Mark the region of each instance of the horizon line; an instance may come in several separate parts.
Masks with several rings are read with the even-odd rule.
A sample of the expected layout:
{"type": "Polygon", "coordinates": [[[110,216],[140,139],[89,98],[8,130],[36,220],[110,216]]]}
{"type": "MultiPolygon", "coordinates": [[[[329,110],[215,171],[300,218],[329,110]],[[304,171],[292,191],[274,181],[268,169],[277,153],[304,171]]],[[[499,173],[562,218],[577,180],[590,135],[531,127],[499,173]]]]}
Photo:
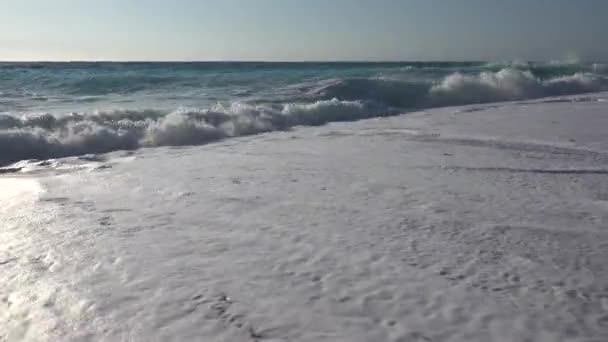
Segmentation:
{"type": "Polygon", "coordinates": [[[90,63],[251,63],[284,64],[291,63],[295,64],[300,63],[302,64],[309,63],[374,63],[378,64],[385,63],[389,64],[406,63],[505,63],[512,62],[535,63],[548,63],[552,62],[568,64],[589,63],[606,63],[608,61],[598,60],[576,60],[572,61],[555,59],[539,60],[511,59],[495,60],[448,60],[435,59],[423,60],[371,60],[355,59],[333,60],[329,59],[325,60],[265,60],[261,59],[241,60],[217,60],[213,59],[205,60],[194,60],[179,59],[173,60],[169,59],[165,60],[111,59],[88,60],[84,59],[64,60],[0,60],[0,63],[90,63]]]}
{"type": "Polygon", "coordinates": [[[0,63],[77,63],[81,62],[94,63],[177,63],[408,63],[431,62],[452,62],[456,63],[460,62],[464,63],[471,62],[493,62],[490,60],[442,60],[438,59],[420,60],[384,60],[342,59],[336,59],[318,60],[314,59],[308,60],[275,60],[253,59],[235,60],[225,59],[227,60],[212,59],[206,60],[202,59],[198,60],[176,59],[159,60],[153,59],[149,60],[131,59],[107,59],[89,60],[85,59],[63,60],[47,60],[43,59],[37,60],[0,60],[0,63]]]}
{"type": "Polygon", "coordinates": [[[214,59],[204,60],[194,60],[178,59],[174,60],[170,59],[164,60],[114,59],[109,59],[89,60],[85,59],[63,60],[46,60],[42,59],[38,60],[0,60],[0,63],[419,63],[440,62],[463,63],[470,63],[483,62],[487,63],[496,62],[553,62],[574,63],[597,62],[604,62],[599,60],[588,60],[572,61],[555,59],[541,60],[507,59],[501,60],[481,59],[477,60],[473,59],[469,60],[452,60],[448,59],[444,60],[439,59],[417,60],[374,60],[352,59],[335,60],[331,59],[323,60],[265,60],[261,59],[241,60],[218,60],[214,59]]]}

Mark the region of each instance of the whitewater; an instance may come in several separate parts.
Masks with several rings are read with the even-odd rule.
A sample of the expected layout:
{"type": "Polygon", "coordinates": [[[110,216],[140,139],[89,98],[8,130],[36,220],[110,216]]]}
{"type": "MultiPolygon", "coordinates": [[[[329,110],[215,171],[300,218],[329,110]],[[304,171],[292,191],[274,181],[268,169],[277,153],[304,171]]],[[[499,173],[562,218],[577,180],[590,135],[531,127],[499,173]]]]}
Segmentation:
{"type": "Polygon", "coordinates": [[[413,110],[453,105],[519,100],[608,90],[608,68],[603,64],[521,63],[214,63],[0,63],[0,165],[26,159],[44,159],[161,146],[199,145],[221,139],[272,131],[285,130],[295,126],[309,126],[405,113],[413,110]]]}
{"type": "Polygon", "coordinates": [[[455,341],[499,341],[596,342],[608,340],[608,109],[608,69],[601,63],[525,62],[471,63],[0,63],[0,341],[455,341]]]}

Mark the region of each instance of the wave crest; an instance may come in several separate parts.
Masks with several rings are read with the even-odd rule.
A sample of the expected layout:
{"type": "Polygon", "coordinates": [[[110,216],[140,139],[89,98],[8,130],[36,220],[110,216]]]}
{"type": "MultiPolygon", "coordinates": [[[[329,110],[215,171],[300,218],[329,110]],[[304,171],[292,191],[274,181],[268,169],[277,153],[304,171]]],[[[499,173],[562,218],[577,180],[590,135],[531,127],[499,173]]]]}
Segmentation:
{"type": "Polygon", "coordinates": [[[515,69],[503,69],[497,73],[485,72],[475,76],[465,75],[459,73],[448,76],[440,83],[431,87],[429,95],[429,104],[437,106],[442,105],[456,105],[527,99],[554,96],[571,95],[608,89],[608,82],[604,79],[588,73],[577,73],[571,76],[564,76],[543,81],[534,76],[530,71],[522,71],[515,69]]]}
{"type": "Polygon", "coordinates": [[[56,117],[48,114],[35,117],[19,118],[5,115],[0,117],[0,162],[4,164],[26,159],[46,159],[94,153],[103,153],[118,150],[130,150],[143,147],[187,145],[198,145],[224,138],[247,135],[276,130],[281,130],[300,125],[320,125],[328,122],[360,119],[380,115],[373,108],[357,101],[341,101],[337,99],[330,99],[307,104],[295,103],[274,106],[258,105],[237,102],[228,106],[218,105],[208,109],[182,109],[168,113],[153,110],[102,112],[90,115],[74,114],[61,117],[56,117]]]}
{"type": "Polygon", "coordinates": [[[378,103],[389,107],[406,109],[469,104],[528,99],[551,96],[571,95],[589,92],[608,90],[608,80],[604,77],[589,73],[576,73],[569,76],[563,76],[544,80],[534,75],[531,71],[509,68],[504,68],[496,72],[484,72],[477,74],[453,73],[437,83],[422,81],[418,82],[379,78],[334,80],[311,90],[310,95],[320,99],[335,98],[343,100],[357,100],[378,103]]]}

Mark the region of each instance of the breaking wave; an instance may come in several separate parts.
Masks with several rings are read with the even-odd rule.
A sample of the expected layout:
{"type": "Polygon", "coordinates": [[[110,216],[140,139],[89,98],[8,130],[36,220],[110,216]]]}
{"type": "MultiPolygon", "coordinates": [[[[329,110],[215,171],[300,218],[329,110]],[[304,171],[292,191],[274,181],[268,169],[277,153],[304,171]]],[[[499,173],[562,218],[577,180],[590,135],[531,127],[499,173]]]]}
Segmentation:
{"type": "Polygon", "coordinates": [[[547,79],[540,79],[531,72],[514,68],[505,68],[495,72],[487,71],[476,74],[454,73],[437,82],[404,80],[387,78],[350,78],[320,81],[306,87],[301,94],[283,103],[272,103],[234,102],[230,104],[219,104],[203,109],[180,109],[172,111],[152,110],[127,110],[58,116],[48,114],[35,116],[17,117],[10,115],[0,115],[0,164],[6,164],[26,159],[45,159],[122,150],[131,150],[143,147],[204,144],[220,139],[286,129],[301,125],[320,125],[330,122],[355,120],[401,113],[412,109],[537,98],[608,90],[608,82],[605,77],[588,72],[583,72],[547,79]]]}
{"type": "Polygon", "coordinates": [[[307,104],[288,104],[277,106],[255,105],[237,102],[227,106],[217,105],[209,109],[198,110],[192,109],[182,109],[167,113],[155,110],[102,112],[88,115],[74,114],[58,117],[49,114],[26,118],[16,118],[8,115],[0,116],[0,163],[5,164],[26,159],[46,159],[94,153],[104,153],[117,150],[131,150],[143,147],[188,145],[197,145],[211,142],[219,139],[285,129],[299,125],[321,125],[329,122],[362,119],[381,114],[371,106],[358,101],[341,101],[336,98],[307,104]]]}
{"type": "Polygon", "coordinates": [[[608,78],[590,73],[578,73],[568,76],[562,76],[544,80],[536,77],[532,72],[509,68],[494,72],[484,72],[474,75],[459,73],[453,73],[437,83],[404,81],[394,79],[376,78],[335,80],[312,90],[312,94],[326,99],[335,98],[350,100],[361,99],[382,103],[392,107],[407,108],[426,108],[443,106],[519,100],[553,96],[570,95],[608,90],[608,78]]]}

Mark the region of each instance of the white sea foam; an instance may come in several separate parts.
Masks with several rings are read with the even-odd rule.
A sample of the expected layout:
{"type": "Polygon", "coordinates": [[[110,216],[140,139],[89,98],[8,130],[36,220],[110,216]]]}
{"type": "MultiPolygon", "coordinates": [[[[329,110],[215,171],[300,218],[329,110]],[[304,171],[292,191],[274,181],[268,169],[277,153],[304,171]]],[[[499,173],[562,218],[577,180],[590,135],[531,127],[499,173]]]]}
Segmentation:
{"type": "Polygon", "coordinates": [[[299,125],[318,125],[333,121],[343,121],[363,118],[375,115],[368,107],[357,101],[343,101],[332,99],[306,104],[286,104],[279,107],[234,103],[228,106],[217,105],[209,109],[180,109],[167,114],[156,111],[125,111],[103,112],[87,115],[73,115],[62,117],[47,115],[20,119],[13,117],[2,116],[0,121],[3,127],[0,133],[0,162],[5,163],[26,159],[45,159],[92,153],[102,153],[117,150],[129,150],[142,147],[186,145],[194,145],[208,143],[222,138],[246,135],[275,130],[280,130],[299,125]]]}
{"type": "Polygon", "coordinates": [[[608,85],[607,81],[591,74],[579,73],[569,76],[565,76],[543,81],[536,78],[531,72],[512,69],[503,69],[497,73],[485,72],[474,76],[457,73],[447,77],[439,84],[433,86],[430,91],[430,103],[434,105],[450,105],[502,101],[526,99],[548,96],[554,96],[574,94],[605,90],[608,85]]]}
{"type": "MultiPolygon", "coordinates": [[[[422,115],[406,115],[389,119],[327,126],[203,149],[147,149],[125,163],[116,161],[116,155],[61,159],[56,162],[113,163],[106,171],[69,173],[56,176],[0,177],[0,341],[9,341],[311,341],[478,341],[608,341],[608,289],[606,220],[608,213],[606,104],[594,102],[606,94],[473,107],[477,111],[428,110],[422,115]]],[[[303,122],[312,114],[356,111],[364,103],[335,101],[283,106],[230,105],[210,111],[182,110],[166,115],[121,112],[103,113],[52,123],[53,130],[87,121],[92,125],[128,129],[138,138],[163,132],[163,139],[174,139],[172,129],[204,132],[255,112],[274,113],[260,125],[289,114],[303,122]]]]}
{"type": "Polygon", "coordinates": [[[484,72],[477,74],[453,73],[437,83],[408,81],[386,78],[352,78],[323,81],[311,87],[299,101],[270,104],[236,101],[229,104],[217,104],[207,108],[183,108],[173,111],[151,110],[121,110],[61,116],[47,114],[21,117],[6,115],[0,116],[0,163],[5,164],[25,159],[45,159],[92,153],[102,153],[117,150],[129,150],[145,147],[173,145],[197,145],[211,142],[219,139],[285,129],[300,125],[319,125],[336,121],[348,121],[399,113],[419,108],[526,99],[608,90],[608,80],[601,76],[589,73],[580,73],[543,80],[536,77],[529,71],[512,68],[506,68],[496,72],[484,72]]]}

